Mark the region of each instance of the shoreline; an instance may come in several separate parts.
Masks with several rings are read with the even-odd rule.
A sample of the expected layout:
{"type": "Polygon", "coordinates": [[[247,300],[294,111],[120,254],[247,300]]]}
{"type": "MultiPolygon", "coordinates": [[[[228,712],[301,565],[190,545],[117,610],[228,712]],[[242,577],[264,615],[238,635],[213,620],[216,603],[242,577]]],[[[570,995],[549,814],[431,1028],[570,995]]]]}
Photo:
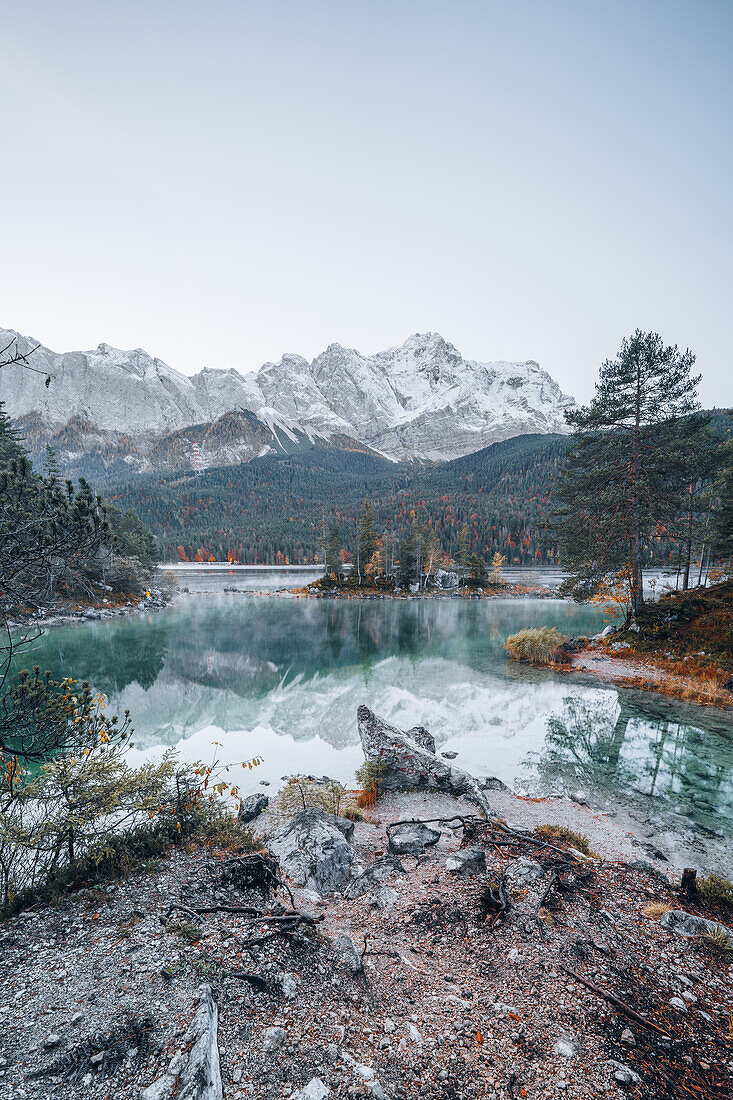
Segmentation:
{"type": "Polygon", "coordinates": [[[594,647],[574,655],[570,665],[557,666],[556,671],[567,674],[571,672],[622,688],[635,689],[672,698],[679,701],[716,709],[723,713],[733,712],[733,691],[700,676],[685,673],[664,667],[664,658],[653,654],[624,655],[618,656],[601,647],[594,647]]]}
{"type": "Polygon", "coordinates": [[[8,624],[11,630],[20,632],[50,626],[99,621],[123,617],[142,611],[159,611],[170,605],[175,594],[167,595],[156,589],[152,589],[150,596],[136,596],[126,593],[121,595],[119,603],[71,600],[41,610],[30,615],[9,619],[8,624]]]}

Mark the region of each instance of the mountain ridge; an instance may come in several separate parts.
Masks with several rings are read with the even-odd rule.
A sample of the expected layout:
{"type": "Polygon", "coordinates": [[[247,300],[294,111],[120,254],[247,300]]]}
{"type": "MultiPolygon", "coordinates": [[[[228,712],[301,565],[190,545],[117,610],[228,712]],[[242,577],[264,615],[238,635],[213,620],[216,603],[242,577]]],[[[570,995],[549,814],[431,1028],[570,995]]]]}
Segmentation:
{"type": "MultiPolygon", "coordinates": [[[[14,340],[22,353],[32,352],[33,373],[20,366],[5,367],[0,375],[0,395],[10,416],[21,424],[30,417],[43,444],[77,417],[100,435],[115,433],[137,438],[161,436],[200,424],[211,424],[231,412],[251,412],[268,430],[329,440],[335,437],[354,440],[395,460],[418,458],[443,461],[469,454],[499,440],[530,433],[566,432],[564,411],[575,403],[534,360],[483,362],[467,359],[438,333],[414,334],[401,345],[368,356],[334,342],[310,362],[296,353],[285,353],[277,363],[266,362],[255,373],[243,374],[234,367],[222,370],[207,368],[187,376],[140,348],[125,352],[102,342],[95,350],[56,353],[11,330],[0,330],[2,346],[14,340]],[[44,386],[44,374],[51,375],[51,386],[44,386]]],[[[229,450],[214,465],[249,460],[262,452],[243,446],[238,455],[229,450]]]]}

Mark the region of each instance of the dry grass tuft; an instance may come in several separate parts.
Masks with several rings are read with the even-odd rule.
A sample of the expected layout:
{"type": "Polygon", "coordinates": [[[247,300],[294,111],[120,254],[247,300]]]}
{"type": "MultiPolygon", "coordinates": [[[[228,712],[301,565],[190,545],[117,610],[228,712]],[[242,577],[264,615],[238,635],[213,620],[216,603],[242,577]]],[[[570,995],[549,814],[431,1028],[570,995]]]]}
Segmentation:
{"type": "Polygon", "coordinates": [[[642,913],[647,917],[658,919],[673,908],[671,905],[664,902],[658,901],[656,902],[651,902],[643,908],[642,913]]]}
{"type": "Polygon", "coordinates": [[[556,656],[559,648],[566,639],[556,628],[541,627],[543,628],[526,628],[509,637],[506,643],[506,648],[513,659],[528,661],[535,664],[548,665],[556,662],[556,656]]]}
{"type": "Polygon", "coordinates": [[[569,845],[586,855],[592,855],[589,839],[587,837],[561,825],[544,824],[534,828],[535,835],[554,843],[559,842],[569,845]]]}

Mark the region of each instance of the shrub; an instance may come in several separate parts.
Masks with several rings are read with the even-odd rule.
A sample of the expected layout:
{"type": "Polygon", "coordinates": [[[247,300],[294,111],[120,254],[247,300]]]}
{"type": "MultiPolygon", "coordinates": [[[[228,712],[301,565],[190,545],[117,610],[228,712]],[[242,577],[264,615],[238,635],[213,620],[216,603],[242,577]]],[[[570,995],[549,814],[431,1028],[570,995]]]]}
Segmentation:
{"type": "Polygon", "coordinates": [[[316,808],[337,816],[349,816],[349,812],[356,809],[354,795],[341,784],[331,779],[319,779],[309,776],[295,775],[289,777],[279,796],[274,812],[280,820],[289,818],[305,809],[316,808]]]}
{"type": "Polygon", "coordinates": [[[365,760],[364,764],[355,772],[355,776],[362,789],[358,797],[357,803],[360,808],[369,808],[375,804],[381,794],[381,783],[384,778],[386,770],[384,763],[380,761],[365,760]]]}
{"type": "Polygon", "coordinates": [[[715,951],[720,954],[727,956],[733,955],[733,939],[725,929],[720,927],[712,931],[703,933],[701,938],[715,951]]]}
{"type": "Polygon", "coordinates": [[[566,639],[556,628],[543,627],[541,628],[526,628],[509,637],[506,643],[506,647],[512,658],[518,660],[522,660],[544,665],[554,663],[558,649],[566,639]]]}
{"type": "Polygon", "coordinates": [[[704,901],[715,907],[733,910],[733,883],[713,873],[705,878],[698,880],[697,887],[700,895],[704,901]]]}

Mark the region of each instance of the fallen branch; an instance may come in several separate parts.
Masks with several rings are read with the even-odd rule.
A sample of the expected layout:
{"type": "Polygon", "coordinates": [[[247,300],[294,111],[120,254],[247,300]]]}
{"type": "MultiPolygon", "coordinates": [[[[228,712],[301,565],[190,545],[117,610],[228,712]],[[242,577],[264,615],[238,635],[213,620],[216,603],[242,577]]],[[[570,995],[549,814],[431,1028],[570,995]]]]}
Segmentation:
{"type": "Polygon", "coordinates": [[[361,955],[362,961],[367,955],[378,956],[386,956],[398,958],[401,958],[399,952],[391,950],[372,949],[368,948],[368,934],[365,932],[363,941],[364,945],[361,955]]]}
{"type": "Polygon", "coordinates": [[[257,975],[241,970],[234,970],[225,972],[224,977],[228,977],[240,979],[246,981],[253,986],[272,996],[278,996],[279,992],[266,981],[257,975]]]}
{"type": "Polygon", "coordinates": [[[579,974],[564,964],[560,964],[563,970],[581,984],[614,1006],[622,1013],[643,1027],[658,1034],[667,1041],[671,1041],[671,1037],[655,1024],[642,1016],[624,1002],[608,991],[601,988],[579,974]]]}

